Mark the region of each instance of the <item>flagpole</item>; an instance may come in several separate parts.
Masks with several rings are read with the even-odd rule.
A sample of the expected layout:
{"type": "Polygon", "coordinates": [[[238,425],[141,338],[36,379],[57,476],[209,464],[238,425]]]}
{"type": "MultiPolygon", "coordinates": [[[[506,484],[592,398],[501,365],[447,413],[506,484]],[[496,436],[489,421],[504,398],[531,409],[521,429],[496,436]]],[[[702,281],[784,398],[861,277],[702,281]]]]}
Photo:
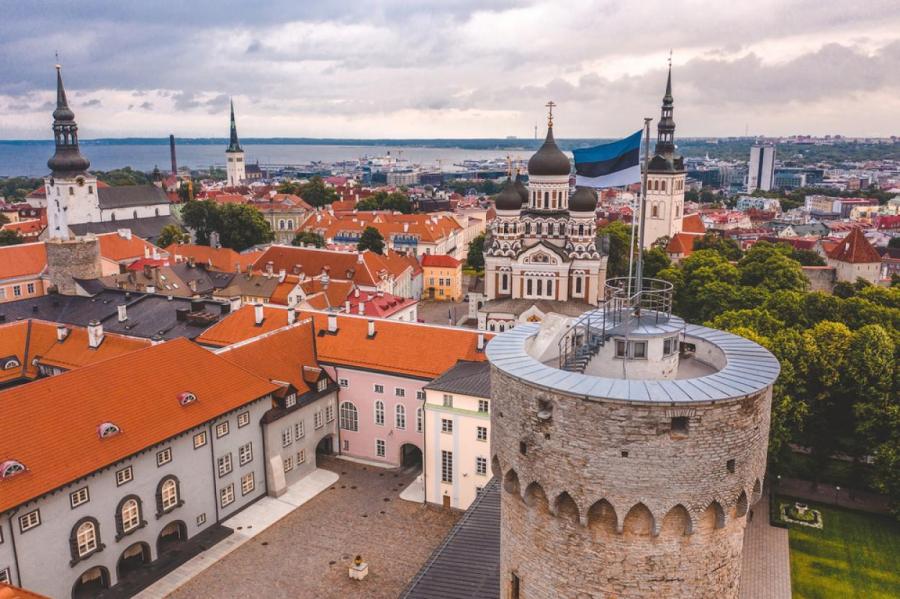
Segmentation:
{"type": "Polygon", "coordinates": [[[642,171],[641,194],[639,202],[640,219],[639,228],[639,236],[637,250],[636,285],[636,291],[639,295],[642,290],[643,264],[643,259],[642,255],[645,231],[646,200],[646,196],[649,156],[649,131],[650,123],[652,119],[645,117],[644,122],[644,136],[646,140],[646,144],[644,150],[644,161],[642,171]]]}

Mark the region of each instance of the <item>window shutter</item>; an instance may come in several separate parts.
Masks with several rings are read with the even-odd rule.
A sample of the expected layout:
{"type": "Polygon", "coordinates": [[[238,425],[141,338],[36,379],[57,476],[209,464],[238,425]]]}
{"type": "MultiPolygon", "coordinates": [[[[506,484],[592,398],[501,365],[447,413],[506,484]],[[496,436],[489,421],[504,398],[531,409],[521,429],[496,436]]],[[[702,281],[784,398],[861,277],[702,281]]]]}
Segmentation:
{"type": "Polygon", "coordinates": [[[116,510],[115,516],[116,532],[116,540],[120,539],[125,535],[122,514],[122,509],[125,503],[128,499],[121,500],[116,510]]]}

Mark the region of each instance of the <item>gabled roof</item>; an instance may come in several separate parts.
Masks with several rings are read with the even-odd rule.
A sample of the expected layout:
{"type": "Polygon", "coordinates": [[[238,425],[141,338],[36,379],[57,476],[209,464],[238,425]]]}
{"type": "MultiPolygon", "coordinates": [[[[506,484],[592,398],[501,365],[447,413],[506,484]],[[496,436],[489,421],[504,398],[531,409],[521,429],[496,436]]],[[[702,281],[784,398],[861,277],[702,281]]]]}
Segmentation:
{"type": "Polygon", "coordinates": [[[218,355],[265,379],[290,383],[300,395],[310,391],[309,381],[304,376],[305,368],[318,368],[315,352],[314,335],[311,319],[305,319],[288,326],[272,331],[217,351],[218,355]]]}
{"type": "Polygon", "coordinates": [[[490,365],[488,361],[472,362],[460,360],[450,369],[426,386],[429,389],[477,397],[490,398],[491,394],[490,365]]]}
{"type": "Polygon", "coordinates": [[[700,235],[705,234],[706,228],[702,221],[701,214],[699,213],[692,213],[684,216],[682,220],[682,232],[691,234],[700,235]]]}
{"type": "Polygon", "coordinates": [[[270,298],[274,293],[279,284],[279,278],[276,276],[267,276],[259,274],[235,274],[231,279],[227,286],[216,291],[214,295],[221,297],[227,297],[240,296],[270,298]]]}
{"type": "Polygon", "coordinates": [[[0,419],[0,461],[14,459],[25,465],[25,471],[0,481],[0,513],[67,484],[275,391],[278,387],[184,338],[179,338],[55,376],[0,392],[0,402],[4,407],[4,418],[0,419]],[[104,422],[114,423],[122,432],[107,438],[99,438],[97,427],[104,422]],[[181,405],[179,394],[191,392],[198,399],[187,405],[181,405]]]}
{"type": "Polygon", "coordinates": [[[97,236],[100,248],[100,253],[102,257],[117,262],[125,260],[143,258],[147,251],[152,252],[159,249],[138,236],[132,235],[128,238],[124,237],[117,232],[101,234],[97,236]]]}
{"type": "Polygon", "coordinates": [[[97,192],[100,209],[111,209],[164,204],[168,206],[170,202],[164,191],[152,184],[132,185],[109,187],[98,187],[97,192]]]}
{"type": "Polygon", "coordinates": [[[369,286],[376,286],[378,281],[370,271],[365,262],[365,254],[372,252],[364,252],[361,260],[356,253],[341,252],[315,248],[304,248],[291,246],[273,245],[264,252],[257,260],[254,267],[258,270],[264,270],[268,262],[272,262],[274,273],[284,269],[289,274],[300,274],[295,271],[295,267],[299,267],[300,272],[311,278],[321,275],[327,266],[329,268],[329,275],[334,278],[351,280],[358,284],[369,286]]]}
{"type": "Polygon", "coordinates": [[[31,276],[37,276],[43,273],[47,266],[46,246],[44,242],[36,242],[0,247],[0,280],[31,276]]]}
{"type": "Polygon", "coordinates": [[[27,590],[4,583],[0,583],[0,599],[50,599],[47,597],[27,590]]]}
{"type": "Polygon", "coordinates": [[[670,254],[680,254],[686,256],[690,255],[693,251],[694,243],[699,237],[695,235],[683,233],[676,233],[670,240],[666,248],[666,252],[670,254]]]}
{"type": "Polygon", "coordinates": [[[212,248],[207,246],[192,244],[172,244],[165,249],[175,262],[187,261],[192,258],[197,264],[205,264],[215,270],[226,272],[235,272],[239,266],[242,273],[262,255],[262,251],[252,251],[241,254],[229,248],[212,248]]]}
{"type": "Polygon", "coordinates": [[[427,255],[422,256],[422,267],[458,268],[462,263],[451,256],[444,255],[425,254],[427,255]]]}
{"type": "MultiPolygon", "coordinates": [[[[313,316],[317,334],[316,343],[319,362],[387,372],[426,379],[434,379],[456,364],[457,360],[484,361],[484,353],[477,350],[478,331],[389,320],[375,320],[375,337],[368,338],[368,318],[346,315],[336,315],[338,331],[330,334],[327,330],[328,315],[320,312],[303,313],[303,317],[313,316]]],[[[485,345],[490,336],[485,334],[485,345]]]]}
{"type": "Polygon", "coordinates": [[[42,219],[33,219],[23,220],[16,222],[3,224],[0,229],[5,230],[11,230],[16,232],[21,236],[25,238],[31,237],[33,238],[39,235],[43,231],[46,226],[46,217],[42,219]]]}
{"type": "Polygon", "coordinates": [[[881,261],[881,257],[871,244],[865,237],[861,229],[857,227],[853,229],[847,237],[827,252],[828,258],[838,261],[857,264],[862,263],[873,263],[881,261]]]}
{"type": "Polygon", "coordinates": [[[167,225],[181,226],[171,214],[151,217],[126,219],[121,220],[73,224],[69,225],[69,229],[77,235],[84,235],[91,233],[98,235],[103,233],[114,232],[122,228],[130,228],[133,234],[152,242],[158,237],[163,227],[167,225]]]}
{"type": "Polygon", "coordinates": [[[264,306],[264,320],[258,327],[255,323],[255,307],[251,305],[245,305],[237,311],[233,312],[196,338],[196,342],[207,346],[222,347],[243,341],[280,328],[287,325],[287,310],[264,306]]]}

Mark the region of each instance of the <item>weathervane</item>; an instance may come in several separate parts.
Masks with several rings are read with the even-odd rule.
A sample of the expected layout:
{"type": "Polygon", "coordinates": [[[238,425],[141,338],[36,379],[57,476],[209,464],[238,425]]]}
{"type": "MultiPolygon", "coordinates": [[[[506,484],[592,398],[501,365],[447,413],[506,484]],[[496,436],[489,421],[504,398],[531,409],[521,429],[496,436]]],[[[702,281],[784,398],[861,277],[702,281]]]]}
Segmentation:
{"type": "Polygon", "coordinates": [[[671,69],[672,63],[672,59],[673,51],[671,48],[670,51],[668,59],[668,65],[669,69],[671,69]]]}
{"type": "Polygon", "coordinates": [[[557,105],[551,100],[545,105],[548,109],[548,127],[552,128],[553,124],[553,113],[552,115],[553,108],[557,105]]]}
{"type": "Polygon", "coordinates": [[[56,67],[58,70],[61,66],[58,51],[55,51],[56,67]]]}

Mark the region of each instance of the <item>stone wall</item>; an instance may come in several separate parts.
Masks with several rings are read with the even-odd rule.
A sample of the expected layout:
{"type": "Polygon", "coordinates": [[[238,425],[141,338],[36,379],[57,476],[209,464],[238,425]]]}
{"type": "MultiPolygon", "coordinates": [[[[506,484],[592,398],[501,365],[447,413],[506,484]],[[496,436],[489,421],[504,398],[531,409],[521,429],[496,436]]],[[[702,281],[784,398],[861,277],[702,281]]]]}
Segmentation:
{"type": "Polygon", "coordinates": [[[751,396],[713,404],[650,405],[633,402],[599,401],[556,394],[537,388],[492,368],[492,441],[494,473],[503,477],[502,517],[501,597],[509,598],[511,573],[518,573],[523,597],[738,597],[743,532],[749,507],[759,497],[765,469],[772,389],[751,396]],[[672,417],[687,418],[687,431],[672,430],[672,417]],[[552,413],[547,421],[537,417],[540,410],[552,413]]]}
{"type": "Polygon", "coordinates": [[[99,241],[94,237],[81,238],[65,240],[50,240],[46,243],[48,271],[51,284],[56,287],[58,293],[65,295],[77,295],[74,279],[92,279],[101,277],[101,267],[99,241]]]}

